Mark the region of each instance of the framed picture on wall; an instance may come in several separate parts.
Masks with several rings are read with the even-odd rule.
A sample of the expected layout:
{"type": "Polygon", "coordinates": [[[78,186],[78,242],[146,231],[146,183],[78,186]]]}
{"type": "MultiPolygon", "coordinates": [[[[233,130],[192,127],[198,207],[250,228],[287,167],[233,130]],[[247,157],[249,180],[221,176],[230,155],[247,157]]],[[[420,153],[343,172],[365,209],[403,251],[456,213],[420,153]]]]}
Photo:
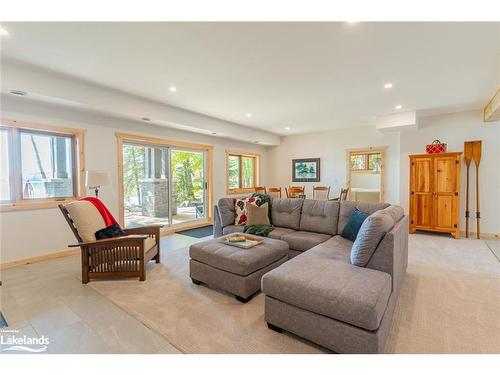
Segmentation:
{"type": "Polygon", "coordinates": [[[320,158],[310,158],[306,159],[292,159],[292,182],[320,182],[320,158]]]}

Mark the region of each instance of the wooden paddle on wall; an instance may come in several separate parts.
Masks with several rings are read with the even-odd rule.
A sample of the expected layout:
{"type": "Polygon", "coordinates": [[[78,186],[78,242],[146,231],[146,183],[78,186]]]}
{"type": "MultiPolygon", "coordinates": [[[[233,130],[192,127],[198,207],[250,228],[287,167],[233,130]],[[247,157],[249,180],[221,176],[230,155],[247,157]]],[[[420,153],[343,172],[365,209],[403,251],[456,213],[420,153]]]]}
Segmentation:
{"type": "Polygon", "coordinates": [[[479,166],[481,158],[481,141],[474,141],[472,144],[472,154],[473,158],[476,168],[476,215],[477,227],[476,234],[478,240],[480,237],[480,223],[479,188],[479,166]]]}
{"type": "Polygon", "coordinates": [[[464,158],[466,165],[466,209],[465,213],[466,227],[466,238],[470,237],[469,236],[469,180],[469,170],[472,159],[472,156],[473,142],[464,142],[464,158]]]}

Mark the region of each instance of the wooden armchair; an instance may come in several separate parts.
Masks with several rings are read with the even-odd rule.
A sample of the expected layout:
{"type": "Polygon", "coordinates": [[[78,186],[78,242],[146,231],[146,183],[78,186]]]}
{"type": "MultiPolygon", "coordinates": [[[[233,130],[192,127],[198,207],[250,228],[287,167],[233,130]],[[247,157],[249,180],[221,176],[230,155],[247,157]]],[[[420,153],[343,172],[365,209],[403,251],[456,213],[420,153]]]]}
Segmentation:
{"type": "Polygon", "coordinates": [[[146,277],[145,267],[147,262],[154,259],[156,263],[160,263],[160,231],[161,225],[154,225],[124,230],[126,236],[117,237],[98,240],[90,238],[93,233],[102,228],[102,218],[97,210],[93,211],[89,204],[93,207],[92,203],[84,201],[75,201],[67,205],[74,205],[80,203],[86,204],[83,210],[76,215],[75,207],[71,207],[72,216],[66,205],[58,205],[79,243],[68,246],[81,248],[81,261],[82,283],[86,284],[92,278],[107,278],[138,277],[140,281],[144,281],[146,277]],[[100,216],[98,218],[88,217],[96,213],[100,216]],[[94,222],[98,225],[91,229],[94,222]],[[95,227],[99,229],[92,232],[95,227]],[[78,228],[80,223],[80,233],[78,228]]]}

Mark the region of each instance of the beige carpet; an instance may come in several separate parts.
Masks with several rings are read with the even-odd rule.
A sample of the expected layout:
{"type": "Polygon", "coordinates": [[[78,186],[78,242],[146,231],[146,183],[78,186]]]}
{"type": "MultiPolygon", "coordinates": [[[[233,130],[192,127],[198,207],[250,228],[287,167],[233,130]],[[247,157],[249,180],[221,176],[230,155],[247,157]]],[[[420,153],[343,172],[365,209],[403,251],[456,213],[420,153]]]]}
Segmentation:
{"type": "MultiPolygon", "coordinates": [[[[500,264],[482,240],[454,240],[444,236],[415,234],[411,236],[408,273],[399,300],[386,348],[386,353],[500,353],[500,264]]],[[[135,280],[95,281],[87,284],[163,336],[175,347],[185,353],[320,353],[326,351],[293,335],[276,333],[268,329],[263,318],[264,297],[262,293],[246,304],[241,304],[231,296],[209,288],[192,284],[188,274],[188,252],[186,247],[169,252],[165,251],[161,265],[150,264],[146,282],[141,283],[135,280]]]]}

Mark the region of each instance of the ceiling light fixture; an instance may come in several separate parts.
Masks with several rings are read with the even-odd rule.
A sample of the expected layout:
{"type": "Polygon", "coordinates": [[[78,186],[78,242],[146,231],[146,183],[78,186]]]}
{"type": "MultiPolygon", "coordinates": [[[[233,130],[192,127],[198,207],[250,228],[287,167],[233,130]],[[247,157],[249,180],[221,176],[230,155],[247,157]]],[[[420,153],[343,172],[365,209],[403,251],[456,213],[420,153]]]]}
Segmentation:
{"type": "Polygon", "coordinates": [[[384,85],[384,89],[389,89],[393,87],[393,84],[389,82],[385,84],[384,85]]]}
{"type": "Polygon", "coordinates": [[[247,113],[246,116],[247,118],[251,118],[253,116],[252,113],[247,113]]]}
{"type": "Polygon", "coordinates": [[[174,86],[170,86],[169,89],[170,92],[176,92],[177,90],[178,89],[174,86]]]}
{"type": "Polygon", "coordinates": [[[11,90],[10,93],[17,96],[26,96],[27,94],[27,92],[19,90],[11,90]]]}
{"type": "Polygon", "coordinates": [[[151,119],[147,117],[142,117],[141,120],[149,122],[150,120],[151,122],[151,119]]]}
{"type": "Polygon", "coordinates": [[[395,106],[395,109],[400,110],[398,109],[402,109],[402,105],[399,104],[395,106]]]}
{"type": "Polygon", "coordinates": [[[0,27],[0,36],[8,36],[9,34],[9,32],[5,29],[2,27],[0,27]]]}
{"type": "Polygon", "coordinates": [[[287,130],[290,130],[290,128],[291,127],[287,126],[286,125],[285,130],[289,131],[287,130]]]}

